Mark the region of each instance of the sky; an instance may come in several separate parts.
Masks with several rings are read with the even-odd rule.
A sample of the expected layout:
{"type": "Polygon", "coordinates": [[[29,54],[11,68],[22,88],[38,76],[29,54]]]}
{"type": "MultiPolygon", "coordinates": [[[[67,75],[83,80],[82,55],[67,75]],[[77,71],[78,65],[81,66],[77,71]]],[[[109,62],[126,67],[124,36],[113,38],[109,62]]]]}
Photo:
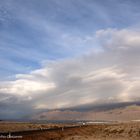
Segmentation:
{"type": "Polygon", "coordinates": [[[83,105],[91,104],[95,105],[100,104],[140,101],[140,62],[139,64],[140,56],[140,0],[0,0],[0,118],[19,118],[27,115],[30,113],[34,113],[41,109],[58,109],[83,105]]]}

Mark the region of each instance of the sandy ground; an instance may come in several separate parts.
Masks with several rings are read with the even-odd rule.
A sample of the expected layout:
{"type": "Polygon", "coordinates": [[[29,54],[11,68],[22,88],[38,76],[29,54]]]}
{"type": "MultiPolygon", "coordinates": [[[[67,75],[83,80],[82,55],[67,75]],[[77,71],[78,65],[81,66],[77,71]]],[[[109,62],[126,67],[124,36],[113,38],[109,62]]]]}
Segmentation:
{"type": "Polygon", "coordinates": [[[80,128],[78,133],[73,135],[74,136],[68,136],[63,139],[64,140],[140,140],[140,123],[134,123],[130,122],[132,123],[123,123],[107,125],[94,125],[86,126],[80,130],[80,128]],[[81,134],[80,132],[81,130],[81,134]]]}
{"type": "Polygon", "coordinates": [[[22,140],[140,140],[140,123],[138,122],[128,122],[126,123],[106,124],[96,124],[79,127],[75,128],[65,129],[63,131],[61,130],[57,130],[49,132],[39,132],[35,134],[31,134],[24,136],[23,136],[22,140]]]}
{"type": "Polygon", "coordinates": [[[28,123],[22,122],[0,122],[0,132],[6,132],[19,131],[30,130],[34,130],[42,128],[55,128],[64,126],[64,124],[58,124],[60,125],[56,124],[48,123],[49,124],[44,124],[30,123],[26,122],[28,123]]]}

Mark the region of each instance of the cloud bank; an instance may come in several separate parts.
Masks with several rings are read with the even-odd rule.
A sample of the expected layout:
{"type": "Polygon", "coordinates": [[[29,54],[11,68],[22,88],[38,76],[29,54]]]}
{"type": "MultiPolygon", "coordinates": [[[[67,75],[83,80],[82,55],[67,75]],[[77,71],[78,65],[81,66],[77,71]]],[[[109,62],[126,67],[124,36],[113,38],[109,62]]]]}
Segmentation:
{"type": "Polygon", "coordinates": [[[39,109],[53,109],[70,107],[92,103],[93,105],[110,103],[127,102],[136,101],[140,101],[140,66],[139,62],[140,58],[140,31],[135,29],[124,29],[120,30],[114,29],[108,29],[104,30],[98,30],[95,35],[88,38],[91,43],[91,40],[96,40],[101,49],[97,52],[93,50],[87,54],[81,56],[63,60],[55,61],[50,61],[45,64],[43,64],[42,68],[32,71],[28,74],[16,74],[15,80],[7,81],[0,81],[0,113],[1,117],[10,116],[10,117],[21,116],[34,112],[39,109]]]}

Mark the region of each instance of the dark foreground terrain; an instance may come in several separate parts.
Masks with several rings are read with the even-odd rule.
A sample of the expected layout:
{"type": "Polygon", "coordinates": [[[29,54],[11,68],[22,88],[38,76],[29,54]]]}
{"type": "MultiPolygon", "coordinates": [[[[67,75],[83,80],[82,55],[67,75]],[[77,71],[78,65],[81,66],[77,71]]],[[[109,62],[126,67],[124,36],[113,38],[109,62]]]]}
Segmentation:
{"type": "Polygon", "coordinates": [[[12,125],[7,123],[7,128],[2,126],[3,125],[1,122],[0,127],[1,125],[0,130],[1,132],[5,132],[0,134],[1,138],[0,139],[7,139],[3,137],[5,133],[7,135],[4,130],[5,128],[6,130],[11,127],[14,128],[14,125],[17,132],[16,126],[17,127],[19,127],[20,132],[12,133],[11,131],[11,136],[8,137],[10,138],[6,138],[10,140],[16,139],[29,140],[140,140],[140,122],[128,122],[124,123],[121,123],[103,124],[97,124],[78,126],[65,126],[65,127],[61,125],[55,126],[51,126],[51,128],[48,128],[46,124],[46,129],[44,124],[44,128],[38,128],[40,127],[38,123],[37,125],[38,127],[32,124],[21,124],[23,125],[13,123],[12,125]],[[21,126],[24,125],[24,129],[26,126],[27,131],[21,131],[21,126]],[[37,128],[29,130],[27,126],[29,125],[31,127],[37,128]],[[18,136],[17,138],[15,137],[18,136]]]}

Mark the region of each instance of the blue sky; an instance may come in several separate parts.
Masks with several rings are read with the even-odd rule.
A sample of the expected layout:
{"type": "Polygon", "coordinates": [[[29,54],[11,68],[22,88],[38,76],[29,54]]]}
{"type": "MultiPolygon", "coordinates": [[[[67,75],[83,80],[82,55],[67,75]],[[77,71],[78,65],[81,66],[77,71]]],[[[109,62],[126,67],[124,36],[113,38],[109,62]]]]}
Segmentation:
{"type": "Polygon", "coordinates": [[[140,56],[140,0],[0,0],[0,118],[9,118],[22,117],[31,113],[35,113],[41,109],[56,109],[80,106],[91,104],[95,105],[99,104],[127,102],[140,102],[140,62],[139,64],[140,56]]]}
{"type": "Polygon", "coordinates": [[[98,45],[93,43],[88,43],[83,45],[82,41],[88,36],[94,35],[96,31],[100,29],[113,28],[121,29],[122,28],[126,28],[132,26],[136,26],[139,24],[140,12],[140,0],[128,0],[124,1],[120,0],[79,0],[39,0],[41,1],[35,0],[1,0],[0,3],[0,64],[0,73],[1,79],[4,79],[15,74],[20,73],[26,73],[30,71],[41,67],[42,62],[48,60],[55,60],[69,58],[80,55],[93,49],[97,49],[98,45]]]}

